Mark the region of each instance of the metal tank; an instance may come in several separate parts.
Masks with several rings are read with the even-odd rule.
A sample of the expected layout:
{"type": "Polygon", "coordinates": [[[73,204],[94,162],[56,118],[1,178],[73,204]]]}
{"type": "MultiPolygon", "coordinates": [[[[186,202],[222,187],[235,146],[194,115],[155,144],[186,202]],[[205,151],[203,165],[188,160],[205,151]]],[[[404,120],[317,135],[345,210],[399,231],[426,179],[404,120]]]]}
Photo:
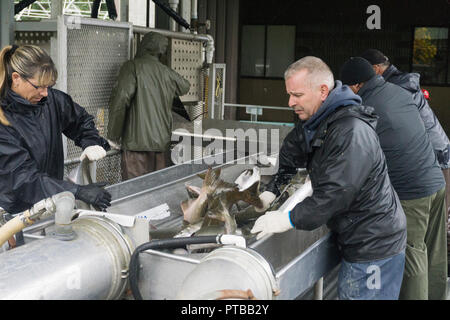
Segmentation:
{"type": "Polygon", "coordinates": [[[41,299],[45,300],[62,299],[86,299],[90,300],[99,299],[117,299],[121,297],[127,285],[127,273],[129,260],[134,246],[131,240],[125,235],[120,226],[107,219],[96,217],[83,216],[71,223],[74,236],[72,240],[66,240],[54,234],[6,252],[0,255],[0,298],[5,299],[41,299]]]}
{"type": "Polygon", "coordinates": [[[275,274],[271,266],[262,256],[252,249],[230,246],[217,249],[213,251],[202,259],[196,268],[186,276],[181,287],[178,292],[177,299],[187,300],[236,299],[247,299],[272,300],[274,296],[278,294],[278,286],[275,278],[275,274]]]}

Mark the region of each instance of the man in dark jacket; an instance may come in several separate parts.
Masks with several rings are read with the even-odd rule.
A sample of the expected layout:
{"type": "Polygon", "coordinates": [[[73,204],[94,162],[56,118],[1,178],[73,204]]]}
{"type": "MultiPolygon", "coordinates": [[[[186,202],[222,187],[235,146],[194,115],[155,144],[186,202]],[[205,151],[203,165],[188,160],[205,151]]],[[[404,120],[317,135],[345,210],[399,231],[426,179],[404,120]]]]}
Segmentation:
{"type": "MultiPolygon", "coordinates": [[[[307,168],[311,180],[313,192],[311,196],[299,203],[290,212],[276,211],[267,212],[256,221],[252,233],[258,233],[258,238],[269,233],[283,232],[292,228],[312,230],[326,224],[337,236],[337,241],[343,256],[338,283],[338,292],[340,299],[397,299],[403,274],[406,237],[406,220],[398,198],[390,182],[384,156],[374,129],[377,118],[372,114],[373,109],[361,106],[361,99],[339,81],[335,82],[331,71],[323,61],[315,57],[304,57],[290,66],[285,73],[286,90],[290,97],[289,104],[301,120],[285,139],[280,151],[279,170],[272,181],[281,181],[280,176],[294,172],[298,168],[307,168]],[[381,281],[370,282],[373,274],[370,270],[376,270],[376,274],[381,275],[381,281]]],[[[277,187],[268,190],[277,193],[277,187]]]]}
{"type": "Polygon", "coordinates": [[[446,222],[445,201],[445,181],[441,171],[428,136],[414,101],[409,93],[400,87],[385,81],[382,76],[376,75],[369,62],[362,57],[352,57],[344,64],[341,71],[341,78],[343,83],[349,85],[351,89],[361,97],[365,105],[372,106],[379,118],[376,130],[379,136],[381,146],[385,154],[390,178],[393,185],[400,199],[407,218],[407,242],[405,271],[400,298],[405,299],[445,299],[447,286],[446,222]]]}
{"type": "Polygon", "coordinates": [[[126,180],[157,170],[165,168],[170,162],[170,154],[169,150],[172,132],[172,105],[175,97],[185,95],[189,91],[190,83],[179,74],[159,61],[160,55],[164,54],[168,45],[168,39],[164,36],[154,32],[149,32],[144,37],[141,42],[135,58],[127,62],[121,67],[116,86],[112,92],[110,103],[107,138],[116,144],[121,144],[122,151],[122,179],[126,180]]]}
{"type": "Polygon", "coordinates": [[[440,166],[443,172],[446,182],[446,199],[447,215],[450,215],[450,142],[448,137],[442,127],[439,121],[430,107],[420,87],[420,75],[417,73],[410,73],[402,72],[395,67],[383,53],[375,49],[367,49],[361,56],[370,62],[376,74],[382,76],[387,81],[400,86],[411,93],[418,109],[435,152],[440,166]]]}

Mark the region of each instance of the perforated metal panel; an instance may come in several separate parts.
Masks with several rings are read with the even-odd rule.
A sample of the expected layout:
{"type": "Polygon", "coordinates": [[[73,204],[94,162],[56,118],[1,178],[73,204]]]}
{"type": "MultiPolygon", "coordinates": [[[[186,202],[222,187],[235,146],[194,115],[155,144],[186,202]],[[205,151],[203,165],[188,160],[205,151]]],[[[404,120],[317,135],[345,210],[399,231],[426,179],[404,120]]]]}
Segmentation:
{"type": "Polygon", "coordinates": [[[28,32],[20,31],[15,33],[15,44],[19,46],[24,45],[32,44],[40,47],[50,54],[51,48],[51,37],[55,35],[57,32],[43,31],[32,31],[28,32]]]}
{"type": "MultiPolygon", "coordinates": [[[[97,175],[96,179],[99,181],[106,182],[110,185],[117,183],[122,181],[120,168],[121,162],[121,158],[120,153],[116,153],[118,154],[110,155],[101,160],[97,161],[97,170],[96,168],[97,175]]],[[[79,163],[73,163],[64,166],[64,175],[65,177],[69,174],[72,169],[76,168],[79,163]]]]}
{"type": "MultiPolygon", "coordinates": [[[[130,25],[122,23],[106,22],[93,19],[79,19],[75,25],[71,20],[67,26],[67,16],[64,24],[65,29],[61,30],[61,22],[58,28],[60,59],[60,68],[65,68],[62,73],[63,77],[61,87],[62,89],[66,88],[67,93],[90,114],[95,117],[96,126],[102,136],[106,137],[108,120],[108,105],[111,93],[116,81],[121,65],[128,60],[130,48],[130,25]]],[[[97,162],[97,181],[106,181],[111,184],[120,182],[120,155],[113,155],[97,162]]],[[[73,141],[67,140],[67,154],[66,159],[77,159],[81,154],[82,150],[74,145],[73,141]]],[[[67,172],[76,165],[69,165],[66,170],[67,172]]]]}
{"type": "Polygon", "coordinates": [[[189,81],[191,85],[189,93],[179,98],[184,102],[192,102],[201,100],[201,96],[200,73],[202,65],[202,43],[198,41],[171,39],[170,44],[170,49],[169,66],[189,81]]]}

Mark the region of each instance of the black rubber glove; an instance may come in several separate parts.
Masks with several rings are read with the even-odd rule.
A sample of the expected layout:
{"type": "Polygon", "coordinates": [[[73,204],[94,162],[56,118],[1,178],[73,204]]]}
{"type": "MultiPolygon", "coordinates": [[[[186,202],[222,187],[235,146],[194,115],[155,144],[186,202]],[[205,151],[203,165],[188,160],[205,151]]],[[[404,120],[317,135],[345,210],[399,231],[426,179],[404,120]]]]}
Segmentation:
{"type": "Polygon", "coordinates": [[[83,201],[96,207],[103,211],[111,205],[111,194],[103,188],[108,184],[105,182],[100,182],[98,183],[94,183],[87,185],[80,185],[75,195],[76,199],[83,201]]]}
{"type": "Polygon", "coordinates": [[[287,184],[294,177],[297,172],[295,168],[285,167],[280,167],[277,173],[273,176],[271,180],[267,185],[265,189],[265,191],[269,191],[273,193],[278,197],[281,193],[281,189],[280,191],[281,186],[287,184]]]}

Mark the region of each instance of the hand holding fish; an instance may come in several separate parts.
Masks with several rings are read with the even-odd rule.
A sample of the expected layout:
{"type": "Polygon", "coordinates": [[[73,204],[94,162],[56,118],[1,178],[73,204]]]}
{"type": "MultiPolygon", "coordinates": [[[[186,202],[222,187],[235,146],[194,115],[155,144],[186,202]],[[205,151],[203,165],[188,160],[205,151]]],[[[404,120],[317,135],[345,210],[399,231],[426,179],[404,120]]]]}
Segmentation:
{"type": "Polygon", "coordinates": [[[263,237],[268,234],[275,233],[279,233],[284,232],[295,227],[291,223],[289,215],[290,215],[290,212],[284,212],[278,210],[274,211],[270,211],[266,213],[262,216],[257,219],[250,233],[258,233],[257,240],[261,239],[263,237]]]}

